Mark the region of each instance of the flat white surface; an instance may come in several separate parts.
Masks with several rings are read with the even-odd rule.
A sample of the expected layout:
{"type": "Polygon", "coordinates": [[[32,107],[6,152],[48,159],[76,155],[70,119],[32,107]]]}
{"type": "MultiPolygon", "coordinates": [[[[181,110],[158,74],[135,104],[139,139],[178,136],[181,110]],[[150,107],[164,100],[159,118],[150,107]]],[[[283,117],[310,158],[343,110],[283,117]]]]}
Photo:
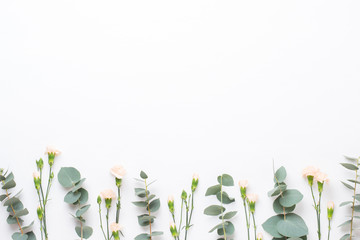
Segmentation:
{"type": "MultiPolygon", "coordinates": [[[[216,183],[216,176],[224,172],[232,174],[236,180],[249,179],[249,191],[260,194],[256,215],[259,225],[272,215],[272,200],[265,195],[272,187],[272,159],[278,167],[284,164],[288,171],[288,186],[300,189],[304,194],[304,199],[295,210],[305,218],[310,230],[309,239],[316,239],[315,215],[306,183],[301,176],[302,169],[308,165],[316,165],[329,174],[331,182],[325,186],[324,201],[333,200],[337,204],[352,197],[339,181],[350,177],[339,164],[343,159],[342,155],[359,156],[360,128],[360,67],[359,1],[115,1],[0,1],[0,166],[14,171],[18,185],[23,190],[22,199],[31,212],[27,220],[36,218],[36,196],[32,179],[36,159],[42,157],[46,145],[51,144],[61,149],[63,153],[54,164],[56,173],[62,166],[76,166],[87,179],[86,186],[90,193],[91,210],[87,215],[88,222],[95,230],[92,239],[102,239],[97,216],[96,197],[101,190],[115,187],[108,168],[122,162],[129,172],[124,180],[121,221],[124,226],[125,239],[132,239],[143,230],[138,225],[136,216],[142,213],[130,202],[136,200],[132,188],[137,185],[133,179],[143,168],[152,179],[158,179],[151,189],[163,200],[154,229],[165,231],[165,235],[157,239],[170,239],[168,224],[170,218],[166,205],[167,196],[171,194],[180,195],[182,188],[188,189],[193,172],[200,173],[200,183],[196,198],[196,206],[191,239],[216,239],[216,234],[206,233],[218,221],[202,214],[204,207],[217,202],[212,198],[204,198],[206,188],[216,183]]],[[[48,207],[48,219],[50,239],[75,239],[74,223],[69,214],[73,211],[63,202],[64,190],[56,181],[50,195],[52,200],[48,207]]],[[[238,200],[231,208],[241,210],[235,221],[236,231],[235,239],[245,239],[245,226],[241,205],[238,200]]],[[[335,213],[333,239],[338,239],[344,232],[337,227],[349,211],[337,208],[335,213]]],[[[10,239],[13,229],[5,223],[5,209],[1,207],[0,239],[10,239]]],[[[234,187],[229,192],[239,200],[238,189],[234,187]]],[[[326,217],[323,213],[323,234],[326,230],[326,217]]],[[[39,238],[38,224],[36,220],[35,230],[39,238]]]]}

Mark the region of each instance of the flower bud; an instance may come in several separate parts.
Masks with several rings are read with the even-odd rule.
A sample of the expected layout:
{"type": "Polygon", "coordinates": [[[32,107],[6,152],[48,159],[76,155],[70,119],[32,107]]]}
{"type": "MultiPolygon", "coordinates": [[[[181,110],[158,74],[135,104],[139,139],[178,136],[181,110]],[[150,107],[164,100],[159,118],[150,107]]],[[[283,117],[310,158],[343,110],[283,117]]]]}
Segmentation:
{"type": "Polygon", "coordinates": [[[48,162],[51,168],[52,165],[53,167],[55,156],[59,155],[61,152],[57,149],[53,147],[49,146],[46,149],[45,154],[49,155],[48,156],[48,162]]]}
{"type": "Polygon", "coordinates": [[[97,203],[100,204],[102,203],[102,200],[100,194],[97,198],[97,203]]]}
{"type": "Polygon", "coordinates": [[[43,211],[41,207],[39,206],[37,209],[37,215],[39,220],[41,221],[43,218],[43,211]]]}
{"type": "Polygon", "coordinates": [[[308,183],[311,187],[313,185],[313,181],[314,177],[319,171],[319,169],[313,166],[309,166],[305,168],[302,172],[303,176],[307,178],[308,179],[308,183]]]}
{"type": "Polygon", "coordinates": [[[328,219],[331,220],[333,216],[334,208],[334,202],[330,201],[329,201],[327,205],[327,211],[328,219]]]}
{"type": "Polygon", "coordinates": [[[121,187],[122,181],[122,179],[116,178],[115,179],[116,185],[118,188],[121,187]]]}
{"type": "Polygon", "coordinates": [[[168,207],[170,212],[173,213],[174,213],[174,198],[171,194],[168,198],[168,207]]]}
{"type": "Polygon", "coordinates": [[[256,194],[248,194],[247,196],[247,200],[249,204],[251,214],[252,213],[256,212],[255,211],[255,204],[258,198],[258,195],[256,194]]]}
{"type": "Polygon", "coordinates": [[[193,193],[196,189],[198,185],[199,180],[199,176],[198,174],[194,174],[193,176],[191,188],[191,189],[193,193]]]}
{"type": "Polygon", "coordinates": [[[248,181],[246,180],[240,180],[238,184],[239,184],[241,195],[241,196],[244,200],[246,197],[246,190],[248,185],[248,181]]]}
{"type": "Polygon", "coordinates": [[[176,238],[178,235],[177,229],[175,224],[176,223],[172,222],[170,224],[170,231],[173,237],[176,238]]]}
{"type": "Polygon", "coordinates": [[[34,171],[33,176],[35,187],[38,191],[39,190],[41,185],[40,173],[39,172],[35,172],[34,171]]]}
{"type": "Polygon", "coordinates": [[[256,240],[262,240],[263,238],[263,237],[262,233],[258,233],[256,237],[256,240]]]}
{"type": "Polygon", "coordinates": [[[43,167],[44,163],[42,158],[41,158],[37,161],[36,162],[37,168],[39,171],[43,169],[43,167]]]}
{"type": "Polygon", "coordinates": [[[110,229],[115,240],[119,240],[120,238],[119,233],[122,229],[122,226],[120,224],[116,223],[112,223],[110,226],[110,229]]]}
{"type": "Polygon", "coordinates": [[[183,190],[181,196],[182,199],[185,200],[187,199],[187,194],[185,190],[183,190]]]}

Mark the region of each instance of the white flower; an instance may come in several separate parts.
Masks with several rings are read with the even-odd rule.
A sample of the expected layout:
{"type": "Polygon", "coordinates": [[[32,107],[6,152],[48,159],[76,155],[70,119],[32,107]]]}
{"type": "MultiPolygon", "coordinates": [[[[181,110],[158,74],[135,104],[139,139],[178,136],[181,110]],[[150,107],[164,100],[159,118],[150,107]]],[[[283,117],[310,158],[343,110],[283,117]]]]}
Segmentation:
{"type": "Polygon", "coordinates": [[[116,195],[114,191],[110,189],[109,189],[102,191],[100,194],[100,196],[104,199],[115,199],[116,197],[116,195]]]}
{"type": "Polygon", "coordinates": [[[333,201],[329,201],[327,205],[327,209],[334,209],[334,202],[333,201]]]}
{"type": "Polygon", "coordinates": [[[239,187],[244,188],[246,188],[248,185],[248,180],[240,180],[238,183],[239,187]]]}
{"type": "Polygon", "coordinates": [[[315,176],[315,180],[318,182],[322,183],[330,181],[329,180],[327,174],[326,174],[322,172],[318,172],[315,176]]]}
{"type": "Polygon", "coordinates": [[[173,195],[169,195],[168,198],[168,202],[174,202],[174,196],[173,195]]]}
{"type": "Polygon", "coordinates": [[[35,179],[39,179],[40,177],[40,173],[38,171],[34,171],[36,172],[33,172],[33,178],[35,179]]]}
{"type": "Polygon", "coordinates": [[[126,175],[126,171],[123,166],[119,165],[115,165],[117,166],[113,166],[110,170],[111,174],[115,176],[116,178],[121,179],[126,175]]]}
{"type": "Polygon", "coordinates": [[[309,166],[307,167],[302,171],[302,175],[305,177],[311,176],[315,176],[319,171],[319,169],[313,166],[309,166]]]}
{"type": "Polygon", "coordinates": [[[60,150],[52,146],[47,146],[45,152],[45,154],[49,154],[51,153],[55,155],[56,156],[60,154],[61,153],[60,150]]]}
{"type": "Polygon", "coordinates": [[[200,179],[199,178],[199,174],[195,173],[193,175],[193,179],[196,180],[200,179]]]}
{"type": "Polygon", "coordinates": [[[114,222],[114,223],[111,224],[110,227],[111,232],[117,232],[122,230],[124,228],[119,224],[114,222]]]}
{"type": "Polygon", "coordinates": [[[255,194],[250,193],[252,194],[247,194],[247,198],[249,202],[255,202],[258,200],[258,196],[259,195],[255,194]]]}
{"type": "Polygon", "coordinates": [[[262,233],[258,233],[256,237],[257,240],[262,240],[263,238],[263,237],[262,233]]]}

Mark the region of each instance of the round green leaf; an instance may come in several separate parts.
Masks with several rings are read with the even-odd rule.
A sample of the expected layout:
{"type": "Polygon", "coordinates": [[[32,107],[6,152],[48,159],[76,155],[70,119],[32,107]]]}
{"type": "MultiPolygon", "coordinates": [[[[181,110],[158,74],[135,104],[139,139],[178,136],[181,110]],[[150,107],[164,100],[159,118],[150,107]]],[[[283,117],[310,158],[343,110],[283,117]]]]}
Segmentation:
{"type": "Polygon", "coordinates": [[[212,186],[207,189],[205,196],[215,195],[219,192],[221,191],[221,185],[214,185],[216,186],[212,186]]]}
{"type": "MultiPolygon", "coordinates": [[[[93,230],[92,228],[88,226],[84,226],[82,230],[83,238],[87,239],[90,238],[91,234],[92,236],[93,230]]],[[[75,229],[76,232],[79,237],[81,237],[81,228],[80,226],[76,226],[75,229]]]]}
{"type": "Polygon", "coordinates": [[[72,167],[62,167],[58,174],[58,180],[61,185],[66,188],[74,187],[80,180],[81,178],[80,172],[76,169],[72,167]]]}
{"type": "Polygon", "coordinates": [[[78,201],[81,196],[81,193],[79,192],[74,192],[76,193],[69,191],[71,192],[69,192],[65,195],[64,200],[67,203],[72,204],[78,201]]]}
{"type": "Polygon", "coordinates": [[[222,192],[222,195],[221,192],[218,192],[216,195],[218,200],[221,201],[221,194],[222,196],[222,203],[227,204],[233,203],[235,200],[234,198],[230,198],[228,194],[226,192],[222,192]]]}
{"type": "Polygon", "coordinates": [[[143,171],[140,172],[140,177],[143,179],[147,179],[148,178],[147,174],[143,171]]]}
{"type": "Polygon", "coordinates": [[[286,219],[285,220],[283,219],[278,222],[276,227],[279,233],[287,237],[300,237],[304,236],[308,234],[308,229],[303,219],[299,216],[295,214],[291,213],[286,215],[286,219]]]}
{"type": "Polygon", "coordinates": [[[28,235],[19,233],[15,233],[12,235],[12,239],[15,240],[28,240],[28,235]]]}
{"type": "Polygon", "coordinates": [[[285,208],[279,203],[281,196],[280,196],[274,201],[273,206],[274,211],[278,214],[284,214],[284,210],[286,214],[293,211],[295,209],[296,205],[290,206],[292,207],[287,207],[285,208]]]}
{"type": "Polygon", "coordinates": [[[79,199],[79,203],[81,204],[85,204],[88,200],[88,191],[86,189],[82,188],[81,188],[76,192],[79,192],[81,195],[79,199]]]}
{"type": "Polygon", "coordinates": [[[302,200],[303,196],[299,191],[294,189],[289,189],[291,190],[285,190],[287,191],[283,192],[282,196],[279,201],[280,204],[284,207],[291,207],[296,204],[300,202],[302,200]]]}
{"type": "Polygon", "coordinates": [[[153,200],[149,205],[149,208],[151,212],[156,212],[160,207],[160,200],[158,199],[153,200]]]}
{"type": "MultiPolygon", "coordinates": [[[[224,226],[226,234],[228,235],[232,235],[234,233],[235,229],[234,225],[231,222],[227,221],[225,222],[228,223],[224,226]]],[[[217,231],[218,235],[220,235],[220,236],[224,235],[224,229],[222,228],[218,228],[217,231]]]]}
{"type": "Polygon", "coordinates": [[[79,217],[83,215],[90,207],[90,203],[89,205],[86,205],[82,207],[78,210],[76,212],[76,216],[79,217]]]}
{"type": "Polygon", "coordinates": [[[223,176],[218,176],[217,181],[218,179],[219,184],[222,184],[224,186],[234,186],[234,182],[233,178],[230,175],[226,174],[221,175],[223,176]]]}
{"type": "Polygon", "coordinates": [[[225,211],[225,208],[218,205],[212,205],[208,207],[204,210],[204,214],[206,215],[213,216],[217,216],[221,214],[221,213],[225,211]]]}
{"type": "Polygon", "coordinates": [[[284,182],[285,179],[287,175],[286,170],[283,166],[279,168],[276,172],[274,178],[274,182],[276,183],[280,183],[284,182]]]}
{"type": "Polygon", "coordinates": [[[283,215],[277,215],[272,217],[271,217],[265,221],[262,225],[263,229],[267,232],[272,236],[275,238],[282,238],[283,236],[278,232],[277,227],[278,222],[283,219],[283,215]]]}

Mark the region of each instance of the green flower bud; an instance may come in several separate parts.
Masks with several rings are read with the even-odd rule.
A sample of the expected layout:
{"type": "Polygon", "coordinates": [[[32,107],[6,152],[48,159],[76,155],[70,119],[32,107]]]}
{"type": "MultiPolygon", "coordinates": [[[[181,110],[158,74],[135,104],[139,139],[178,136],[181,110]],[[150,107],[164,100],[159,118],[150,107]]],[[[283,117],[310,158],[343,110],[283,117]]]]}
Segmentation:
{"type": "Polygon", "coordinates": [[[105,201],[105,205],[107,209],[110,209],[111,207],[112,202],[112,198],[106,198],[105,201]]]}
{"type": "Polygon", "coordinates": [[[181,196],[182,199],[185,200],[187,199],[187,194],[185,190],[183,190],[181,196]]]}
{"type": "Polygon", "coordinates": [[[33,175],[34,184],[36,189],[39,190],[41,185],[40,173],[38,172],[34,172],[33,175]]]}
{"type": "Polygon", "coordinates": [[[173,222],[171,223],[170,224],[170,231],[173,237],[176,238],[178,235],[177,229],[175,223],[173,222]]]}
{"type": "Polygon", "coordinates": [[[327,205],[327,211],[328,219],[331,220],[333,216],[334,210],[334,202],[330,201],[329,201],[327,205]]]}
{"type": "Polygon", "coordinates": [[[318,190],[320,194],[323,190],[323,184],[324,186],[323,182],[317,182],[318,186],[318,190]]]}
{"type": "Polygon", "coordinates": [[[37,168],[39,171],[43,169],[43,167],[44,163],[42,158],[41,158],[37,161],[36,162],[37,168]]]}
{"type": "Polygon", "coordinates": [[[174,213],[174,197],[173,196],[169,196],[168,199],[168,207],[170,212],[173,213],[174,213]]]}
{"type": "Polygon", "coordinates": [[[116,178],[115,177],[116,185],[117,187],[121,187],[122,181],[122,179],[116,178]]]}
{"type": "Polygon", "coordinates": [[[311,187],[313,184],[314,176],[309,175],[307,176],[308,182],[308,183],[311,187]]]}
{"type": "Polygon", "coordinates": [[[97,203],[100,204],[102,203],[102,200],[100,194],[97,198],[97,203]]]}
{"type": "Polygon", "coordinates": [[[196,192],[195,191],[198,185],[199,181],[199,176],[198,174],[194,174],[193,176],[191,188],[192,192],[196,192]]]}
{"type": "Polygon", "coordinates": [[[41,207],[39,206],[37,209],[37,215],[39,220],[41,221],[43,218],[43,211],[41,207]]]}

